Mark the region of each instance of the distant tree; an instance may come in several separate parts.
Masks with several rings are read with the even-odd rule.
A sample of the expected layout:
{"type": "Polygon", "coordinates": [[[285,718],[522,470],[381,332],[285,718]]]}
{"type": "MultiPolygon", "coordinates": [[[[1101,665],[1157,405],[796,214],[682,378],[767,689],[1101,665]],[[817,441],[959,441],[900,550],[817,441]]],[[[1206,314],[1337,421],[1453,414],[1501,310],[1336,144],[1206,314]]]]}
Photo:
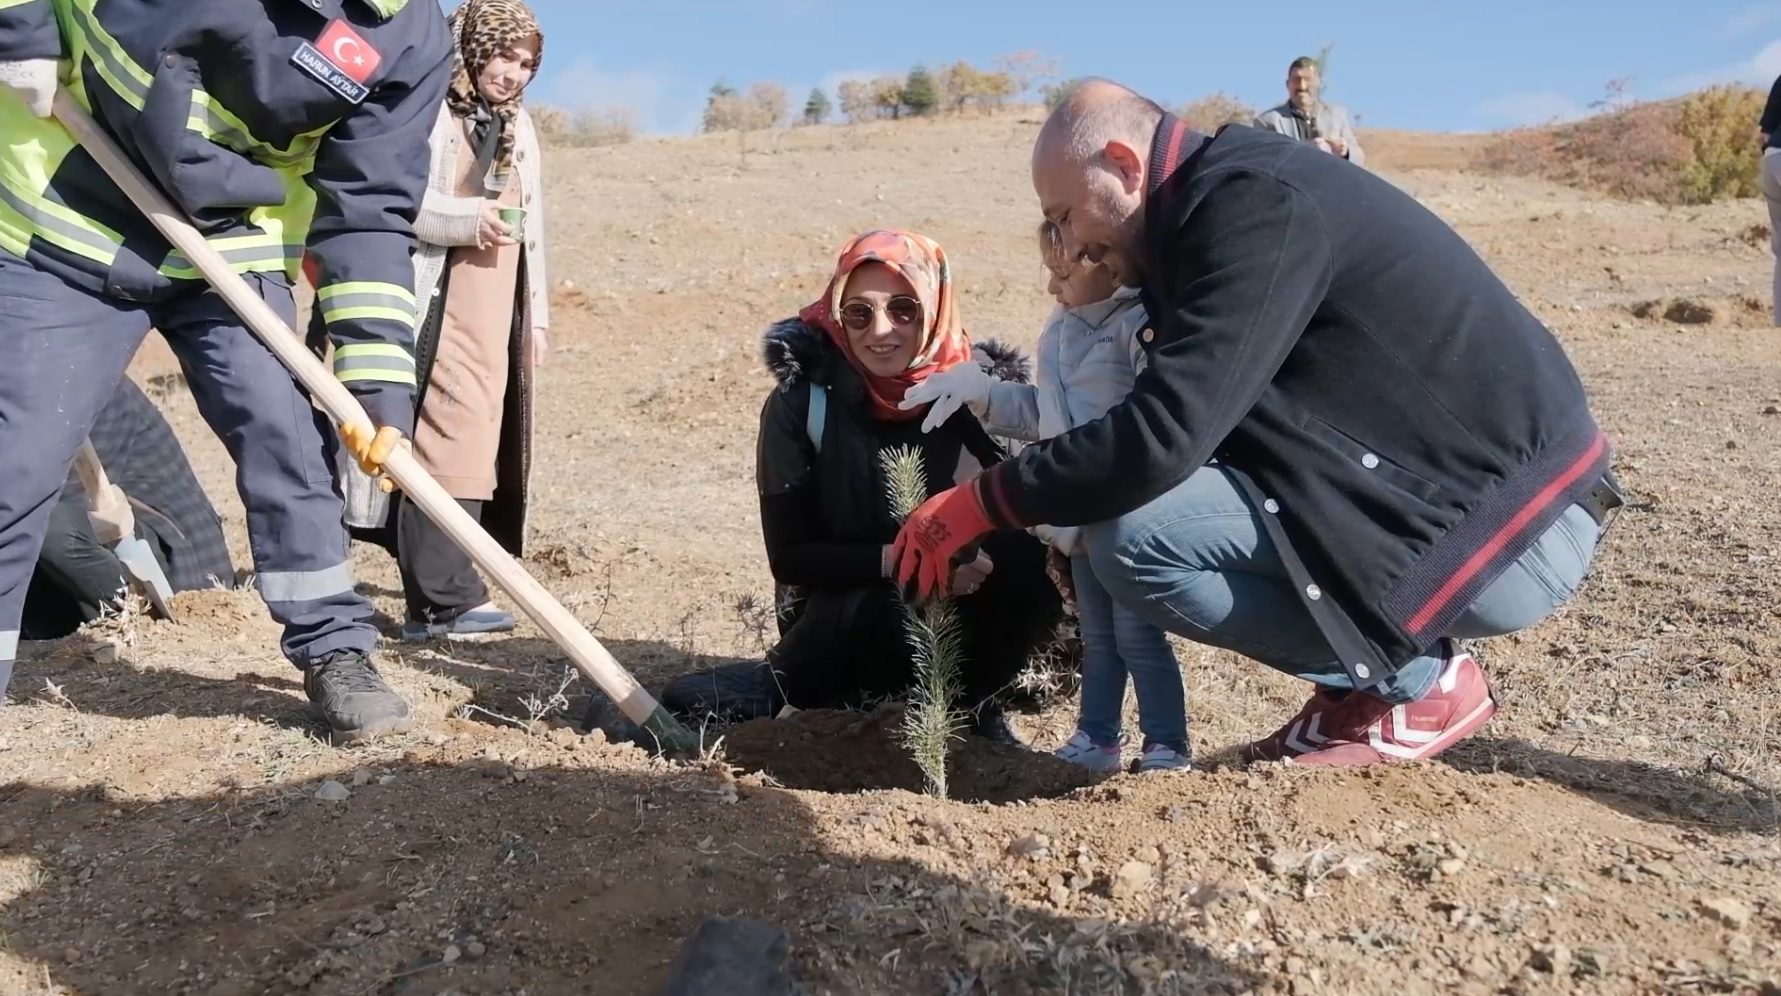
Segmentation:
{"type": "Polygon", "coordinates": [[[736,90],[723,80],[718,80],[709,90],[707,103],[702,116],[701,129],[706,133],[742,129],[748,111],[736,90]]]}
{"type": "Polygon", "coordinates": [[[902,89],[902,103],[914,116],[929,116],[939,107],[939,97],[933,77],[924,67],[918,65],[909,72],[902,89]]]}
{"type": "Polygon", "coordinates": [[[838,85],[837,92],[841,111],[850,123],[857,123],[873,117],[877,111],[874,88],[872,82],[861,80],[845,80],[838,85]]]}
{"type": "Polygon", "coordinates": [[[884,76],[873,81],[871,85],[872,101],[880,117],[887,115],[893,119],[900,119],[903,107],[903,93],[905,80],[894,76],[884,76]]]}
{"type": "Polygon", "coordinates": [[[1009,98],[1014,96],[1020,91],[1017,82],[1012,76],[1005,72],[981,73],[977,80],[977,90],[975,97],[980,103],[992,106],[1000,106],[1009,98]]]}
{"type": "Polygon", "coordinates": [[[1042,92],[1043,102],[1048,109],[1057,107],[1080,80],[1074,78],[1044,85],[1042,92]]]}
{"type": "Polygon", "coordinates": [[[1222,126],[1233,123],[1249,124],[1254,120],[1255,114],[1254,108],[1235,97],[1220,91],[1189,103],[1178,111],[1178,116],[1190,127],[1207,134],[1213,134],[1222,126]]]}
{"type": "Polygon", "coordinates": [[[996,61],[997,69],[1008,76],[1014,84],[1014,94],[1026,94],[1036,86],[1048,91],[1059,75],[1060,69],[1058,61],[1035,50],[1023,50],[999,57],[996,61]]]}
{"type": "Polygon", "coordinates": [[[773,83],[757,82],[750,87],[746,98],[747,112],[744,130],[760,130],[780,127],[786,120],[789,112],[789,96],[783,87],[773,83]]]}
{"type": "Polygon", "coordinates": [[[818,125],[823,123],[832,112],[832,104],[826,91],[820,87],[812,88],[806,103],[803,114],[803,123],[807,125],[818,125]]]}
{"type": "Polygon", "coordinates": [[[967,62],[960,60],[936,73],[934,78],[936,93],[941,107],[954,113],[962,112],[967,102],[975,96],[977,79],[982,73],[967,62]]]}

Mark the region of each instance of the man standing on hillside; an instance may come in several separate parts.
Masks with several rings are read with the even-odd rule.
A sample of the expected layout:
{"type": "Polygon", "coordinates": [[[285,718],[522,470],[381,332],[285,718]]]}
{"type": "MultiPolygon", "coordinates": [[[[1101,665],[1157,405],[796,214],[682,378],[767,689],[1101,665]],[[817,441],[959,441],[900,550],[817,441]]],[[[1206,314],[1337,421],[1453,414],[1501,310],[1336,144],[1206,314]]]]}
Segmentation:
{"type": "Polygon", "coordinates": [[[1067,251],[1109,264],[1128,285],[1140,286],[1153,326],[1140,334],[1148,363],[1129,396],[1101,419],[1054,438],[923,504],[896,539],[897,578],[918,596],[948,589],[954,560],[993,527],[1080,524],[1096,572],[1115,596],[1179,636],[1237,652],[1312,682],[1317,689],[1296,718],[1246,751],[1250,757],[1346,766],[1431,757],[1483,726],[1497,707],[1480,667],[1455,641],[1511,633],[1545,618],[1577,590],[1620,494],[1609,470],[1609,444],[1559,343],[1454,231],[1390,183],[1274,133],[1231,127],[1208,139],[1127,88],[1094,79],[1075,88],[1042,128],[1033,153],[1033,180],[1044,211],[1063,231],[1067,251]]]}
{"type": "Polygon", "coordinates": [[[1345,107],[1320,100],[1321,80],[1318,62],[1311,56],[1296,58],[1290,65],[1286,80],[1288,98],[1286,102],[1257,116],[1253,123],[1256,128],[1273,131],[1304,141],[1312,142],[1322,149],[1358,165],[1365,165],[1365,155],[1354,132],[1350,116],[1345,107]]]}
{"type": "Polygon", "coordinates": [[[413,224],[428,172],[428,138],[449,81],[451,47],[442,10],[430,0],[230,0],[177,4],[145,0],[0,0],[0,263],[0,446],[8,471],[0,480],[0,697],[13,667],[22,605],[57,492],[76,450],[152,325],[180,359],[199,411],[235,461],[261,596],[283,628],[282,651],[303,673],[306,694],[338,739],[360,739],[407,728],[411,710],[371,663],[373,607],[354,587],[328,425],[287,371],[50,114],[58,87],[68,90],[288,324],[295,318],[291,284],[305,249],[320,261],[317,301],[335,343],[335,371],[373,420],[341,429],[352,454],[373,473],[413,425],[413,224]]]}

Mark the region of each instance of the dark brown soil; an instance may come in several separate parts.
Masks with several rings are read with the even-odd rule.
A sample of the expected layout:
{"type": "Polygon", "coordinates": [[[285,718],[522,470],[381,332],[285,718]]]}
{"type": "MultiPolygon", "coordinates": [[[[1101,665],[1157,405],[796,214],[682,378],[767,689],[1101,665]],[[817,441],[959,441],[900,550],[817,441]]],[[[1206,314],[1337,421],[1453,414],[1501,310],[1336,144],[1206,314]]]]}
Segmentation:
{"type": "MultiPolygon", "coordinates": [[[[758,720],[738,725],[724,736],[725,759],[742,769],[764,772],[785,787],[834,793],[852,793],[882,789],[923,790],[923,776],[899,737],[904,713],[901,705],[885,705],[872,712],[807,710],[780,720],[758,720]]],[[[968,735],[949,753],[948,796],[959,801],[1000,803],[1060,796],[1101,780],[1100,776],[1037,750],[1000,744],[968,735]]]]}

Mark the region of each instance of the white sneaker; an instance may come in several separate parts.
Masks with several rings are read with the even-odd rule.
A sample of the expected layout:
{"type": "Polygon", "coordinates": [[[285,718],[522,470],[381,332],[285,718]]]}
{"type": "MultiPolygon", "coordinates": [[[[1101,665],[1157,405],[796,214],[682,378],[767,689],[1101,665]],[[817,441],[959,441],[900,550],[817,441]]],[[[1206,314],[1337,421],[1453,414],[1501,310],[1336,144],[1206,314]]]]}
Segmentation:
{"type": "Polygon", "coordinates": [[[1094,744],[1086,732],[1078,730],[1068,741],[1053,752],[1055,756],[1070,763],[1101,772],[1117,772],[1121,766],[1121,748],[1117,745],[1104,747],[1094,744]]]}
{"type": "Polygon", "coordinates": [[[1138,761],[1137,772],[1141,774],[1150,772],[1192,770],[1191,758],[1165,745],[1159,744],[1151,744],[1146,746],[1138,761]]]}

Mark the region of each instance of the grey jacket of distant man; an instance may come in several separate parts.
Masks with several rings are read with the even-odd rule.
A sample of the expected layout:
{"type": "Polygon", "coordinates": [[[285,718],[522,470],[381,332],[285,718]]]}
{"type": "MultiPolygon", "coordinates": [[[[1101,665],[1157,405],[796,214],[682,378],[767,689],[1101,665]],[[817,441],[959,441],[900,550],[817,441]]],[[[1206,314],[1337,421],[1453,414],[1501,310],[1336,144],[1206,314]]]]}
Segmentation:
{"type": "Polygon", "coordinates": [[[1289,103],[1285,103],[1261,113],[1254,119],[1253,127],[1273,131],[1308,142],[1318,137],[1337,138],[1347,145],[1347,160],[1358,166],[1365,166],[1365,155],[1354,130],[1351,117],[1342,105],[1319,101],[1316,106],[1314,115],[1307,117],[1289,103]]]}

